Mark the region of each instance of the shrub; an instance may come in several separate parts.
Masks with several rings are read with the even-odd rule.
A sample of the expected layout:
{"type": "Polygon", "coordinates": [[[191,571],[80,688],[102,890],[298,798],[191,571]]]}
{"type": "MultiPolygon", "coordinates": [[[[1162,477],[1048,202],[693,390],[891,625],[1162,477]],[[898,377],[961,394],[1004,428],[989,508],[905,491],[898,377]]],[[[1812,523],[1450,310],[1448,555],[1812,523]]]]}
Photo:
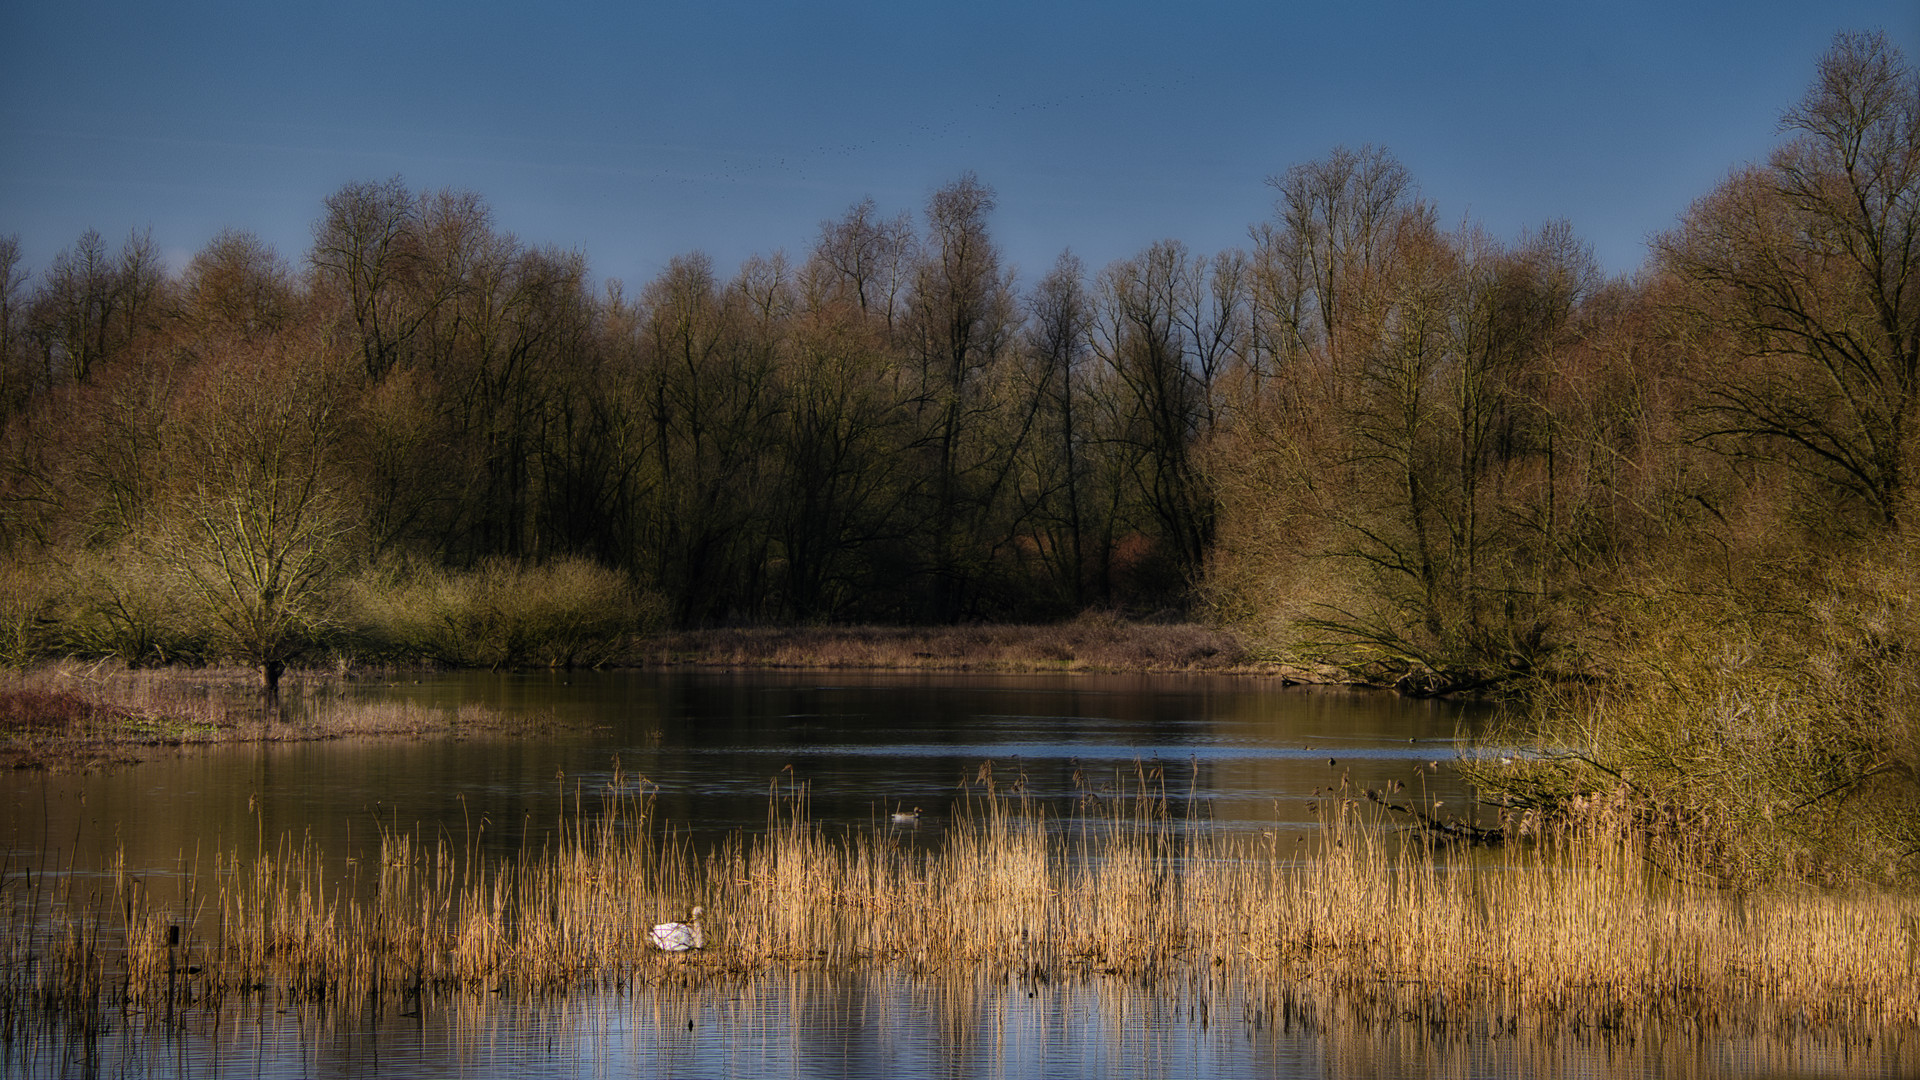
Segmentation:
{"type": "Polygon", "coordinates": [[[1920,657],[1911,644],[1920,638],[1913,543],[1896,542],[1858,557],[1802,557],[1757,570],[1718,590],[1663,588],[1646,591],[1612,623],[1603,680],[1593,686],[1544,688],[1523,715],[1523,730],[1502,732],[1501,740],[1539,738],[1549,750],[1545,760],[1498,763],[1499,754],[1487,754],[1473,768],[1484,789],[1528,805],[1625,805],[1635,826],[1661,842],[1672,866],[1735,884],[1783,877],[1833,882],[1920,879],[1920,657]]]}
{"type": "Polygon", "coordinates": [[[61,590],[51,607],[52,629],[58,651],[71,655],[113,657],[132,667],[205,657],[208,637],[191,616],[174,575],[129,544],[105,552],[81,552],[68,561],[60,579],[61,590]]]}
{"type": "Polygon", "coordinates": [[[532,664],[561,667],[598,666],[620,653],[632,633],[656,625],[662,615],[658,598],[634,588],[621,574],[583,559],[568,558],[537,566],[494,558],[465,573],[432,568],[394,572],[381,579],[364,579],[355,590],[355,602],[368,635],[389,651],[457,666],[511,667],[532,664]]]}
{"type": "Polygon", "coordinates": [[[17,667],[28,663],[44,651],[44,639],[58,591],[57,585],[42,568],[17,560],[0,561],[0,664],[17,667]]]}

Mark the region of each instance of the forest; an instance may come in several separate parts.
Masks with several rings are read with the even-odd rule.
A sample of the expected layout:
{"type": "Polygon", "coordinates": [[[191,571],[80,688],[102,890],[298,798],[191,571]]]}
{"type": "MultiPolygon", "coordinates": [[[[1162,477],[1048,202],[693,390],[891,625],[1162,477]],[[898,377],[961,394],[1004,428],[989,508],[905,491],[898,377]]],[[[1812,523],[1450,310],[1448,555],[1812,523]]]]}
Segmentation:
{"type": "MultiPolygon", "coordinates": [[[[583,258],[501,232],[481,195],[377,179],[343,186],[319,207],[311,248],[289,259],[243,231],[222,232],[174,273],[139,230],[117,245],[90,231],[41,269],[22,265],[17,241],[0,238],[0,657],[105,656],[136,665],[230,659],[262,669],[342,654],[492,664],[599,662],[625,633],[669,627],[1049,621],[1093,610],[1232,626],[1260,657],[1309,660],[1416,694],[1495,689],[1534,703],[1514,722],[1570,746],[1650,812],[1700,834],[1753,826],[1859,848],[1853,863],[1896,875],[1920,869],[1920,665],[1914,660],[1916,470],[1920,470],[1920,77],[1882,34],[1837,36],[1768,160],[1736,166],[1660,235],[1633,276],[1605,276],[1571,224],[1552,220],[1509,240],[1447,219],[1384,147],[1342,147],[1271,177],[1273,210],[1239,249],[1199,253],[1170,238],[1098,269],[1066,253],[1036,281],[1018,280],[995,247],[991,185],[963,174],[911,212],[861,201],[821,226],[811,251],[751,258],[729,274],[690,252],[638,287],[595,283],[583,258]]],[[[1510,779],[1515,798],[1544,798],[1555,783],[1591,788],[1569,767],[1510,779]]],[[[1788,842],[1769,859],[1814,858],[1788,842]]]]}

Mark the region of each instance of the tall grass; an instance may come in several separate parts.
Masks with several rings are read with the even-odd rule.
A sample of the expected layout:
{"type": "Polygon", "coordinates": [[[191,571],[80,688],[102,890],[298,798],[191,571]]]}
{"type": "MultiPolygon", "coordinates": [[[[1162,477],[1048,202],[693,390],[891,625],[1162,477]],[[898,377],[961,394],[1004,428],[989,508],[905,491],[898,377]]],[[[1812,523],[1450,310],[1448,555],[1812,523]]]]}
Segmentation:
{"type": "Polygon", "coordinates": [[[698,853],[659,821],[646,783],[620,775],[589,804],[585,792],[544,841],[508,858],[486,856],[480,836],[431,838],[388,828],[376,856],[350,865],[293,836],[253,853],[223,852],[208,874],[183,866],[187,900],[158,905],[122,874],[110,898],[48,897],[44,885],[9,875],[0,1011],[7,1018],[217,1005],[235,995],[270,993],[290,1002],[403,1002],[443,994],[656,985],[697,986],[790,970],[888,970],[936,980],[964,973],[1040,985],[1117,976],[1175,999],[1209,1001],[1226,986],[1275,1016],[1337,1004],[1389,1020],[1618,1030],[1660,1020],[1783,1032],[1805,1026],[1868,1034],[1920,1024],[1920,897],[1892,892],[1728,892],[1679,883],[1649,871],[1644,855],[1615,831],[1567,832],[1492,864],[1389,830],[1363,800],[1332,801],[1312,851],[1303,855],[1271,836],[1229,833],[1186,821],[1146,787],[1068,820],[1053,819],[1016,795],[983,787],[934,848],[912,844],[887,827],[834,836],[809,821],[804,787],[775,788],[767,829],[698,853]],[[665,955],[648,947],[647,927],[704,905],[709,948],[698,954],[665,955]]]}
{"type": "Polygon", "coordinates": [[[258,672],[234,668],[156,669],[131,668],[109,661],[90,663],[65,661],[22,671],[0,671],[0,767],[65,767],[135,759],[134,749],[143,746],[328,739],[361,736],[412,737],[504,732],[524,733],[554,723],[551,715],[509,713],[471,702],[454,707],[433,707],[405,701],[366,699],[353,679],[336,672],[290,671],[282,684],[280,713],[272,719],[261,715],[258,672]]]}
{"type": "Polygon", "coordinates": [[[1074,620],[1057,624],[932,627],[836,626],[725,628],[661,634],[641,642],[639,660],[651,663],[691,663],[709,666],[900,670],[1185,672],[1258,670],[1287,675],[1287,671],[1258,663],[1234,634],[1198,625],[1130,622],[1105,613],[1089,612],[1074,620]]]}

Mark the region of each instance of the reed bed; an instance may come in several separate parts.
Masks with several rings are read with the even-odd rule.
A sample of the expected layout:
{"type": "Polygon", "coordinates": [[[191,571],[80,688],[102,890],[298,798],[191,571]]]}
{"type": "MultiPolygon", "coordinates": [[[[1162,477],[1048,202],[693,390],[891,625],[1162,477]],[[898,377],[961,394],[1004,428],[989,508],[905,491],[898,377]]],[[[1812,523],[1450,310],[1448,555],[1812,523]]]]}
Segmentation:
{"type": "Polygon", "coordinates": [[[410,701],[367,699],[357,684],[365,680],[337,671],[290,670],[282,682],[280,715],[271,719],[263,716],[258,672],[232,668],[131,669],[114,663],[62,661],[23,671],[0,671],[0,767],[28,768],[96,767],[137,761],[140,748],[247,742],[293,742],[357,737],[416,738],[528,733],[557,725],[553,716],[502,710],[475,703],[441,708],[410,701]]]}
{"type": "Polygon", "coordinates": [[[1920,897],[1882,892],[1723,892],[1661,877],[1628,841],[1600,830],[1561,834],[1491,860],[1394,831],[1364,799],[1330,800],[1313,850],[1303,857],[1275,837],[1224,832],[1185,818],[1147,787],[1060,819],[985,783],[931,847],[884,825],[835,835],[810,820],[804,785],[774,787],[767,828],[700,853],[656,819],[651,788],[641,779],[619,775],[600,792],[582,792],[544,841],[507,858],[487,855],[479,837],[428,837],[388,828],[373,855],[349,866],[293,836],[254,853],[222,852],[207,872],[184,866],[182,898],[156,903],[132,875],[114,874],[111,893],[82,897],[24,874],[6,875],[0,1018],[9,1032],[29,1013],[77,1013],[116,1005],[152,1015],[268,992],[290,1002],[400,1003],[439,994],[703,986],[799,970],[883,970],[936,981],[963,975],[1039,986],[1116,978],[1178,1003],[1239,999],[1252,1016],[1291,1017],[1304,1008],[1357,1010],[1392,1022],[1628,1031],[1646,1023],[1913,1037],[1920,1012],[1920,897]],[[662,954],[648,947],[647,927],[704,905],[708,947],[700,953],[662,954]]]}
{"type": "MultiPolygon", "coordinates": [[[[1023,672],[1049,671],[1172,672],[1259,672],[1305,679],[1309,674],[1258,660],[1238,637],[1223,630],[1187,623],[1167,624],[1130,622],[1108,614],[1090,613],[1067,623],[937,627],[837,626],[723,628],[654,635],[639,642],[634,659],[643,664],[691,664],[722,667],[1023,672]]],[[[1332,681],[1336,672],[1320,671],[1311,681],[1332,681]]]]}

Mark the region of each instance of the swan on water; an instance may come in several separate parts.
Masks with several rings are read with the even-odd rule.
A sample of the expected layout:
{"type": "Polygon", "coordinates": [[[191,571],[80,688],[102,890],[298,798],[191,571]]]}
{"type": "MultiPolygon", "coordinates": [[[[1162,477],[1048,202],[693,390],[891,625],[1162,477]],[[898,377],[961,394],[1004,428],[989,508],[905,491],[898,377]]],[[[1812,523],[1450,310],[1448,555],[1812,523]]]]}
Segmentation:
{"type": "Polygon", "coordinates": [[[684,951],[704,948],[704,936],[699,920],[704,910],[699,906],[694,906],[687,923],[669,922],[655,925],[650,932],[651,940],[656,947],[666,951],[684,951]]]}

